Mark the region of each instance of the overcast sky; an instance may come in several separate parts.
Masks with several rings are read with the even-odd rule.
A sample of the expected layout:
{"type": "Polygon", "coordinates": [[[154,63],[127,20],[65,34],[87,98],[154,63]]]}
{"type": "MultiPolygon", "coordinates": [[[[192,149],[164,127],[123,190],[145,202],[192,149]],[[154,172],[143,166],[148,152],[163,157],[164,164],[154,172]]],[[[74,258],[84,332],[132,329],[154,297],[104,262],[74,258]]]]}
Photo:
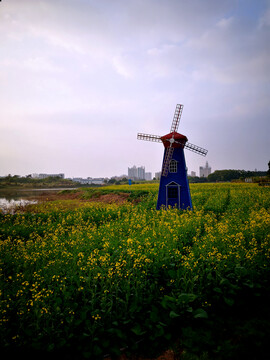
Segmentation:
{"type": "Polygon", "coordinates": [[[109,177],[127,173],[127,167],[144,165],[152,173],[160,171],[164,148],[162,144],[137,140],[137,132],[164,135],[169,132],[177,102],[184,105],[183,113],[178,131],[187,136],[189,142],[207,149],[208,154],[206,158],[185,150],[188,172],[196,171],[208,161],[213,170],[224,169],[267,170],[267,164],[270,159],[270,0],[31,0],[1,0],[0,7],[0,175],[14,174],[23,175],[34,173],[65,173],[65,177],[109,177]]]}

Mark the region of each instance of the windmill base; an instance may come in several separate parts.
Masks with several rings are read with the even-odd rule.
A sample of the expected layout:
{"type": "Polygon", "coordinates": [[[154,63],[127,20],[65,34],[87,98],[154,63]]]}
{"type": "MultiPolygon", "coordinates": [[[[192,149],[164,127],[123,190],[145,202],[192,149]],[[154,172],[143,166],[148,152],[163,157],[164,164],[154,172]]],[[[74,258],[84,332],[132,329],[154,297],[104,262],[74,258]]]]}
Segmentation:
{"type": "MultiPolygon", "coordinates": [[[[165,208],[167,209],[169,208],[188,209],[192,210],[192,203],[190,193],[189,185],[187,177],[186,165],[185,161],[184,152],[182,148],[175,148],[174,151],[173,156],[171,161],[174,161],[174,166],[169,166],[169,171],[167,176],[161,176],[159,190],[157,205],[157,209],[165,208]]],[[[163,163],[165,158],[165,149],[164,151],[163,163]]]]}

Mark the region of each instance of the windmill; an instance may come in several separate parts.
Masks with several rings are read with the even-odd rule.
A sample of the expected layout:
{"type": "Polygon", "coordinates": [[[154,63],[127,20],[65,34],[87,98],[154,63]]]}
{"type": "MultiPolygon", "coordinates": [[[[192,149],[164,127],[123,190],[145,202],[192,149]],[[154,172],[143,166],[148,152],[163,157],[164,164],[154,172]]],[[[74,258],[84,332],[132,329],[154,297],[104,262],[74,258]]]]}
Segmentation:
{"type": "Polygon", "coordinates": [[[184,152],[184,148],[194,152],[203,156],[206,156],[207,150],[193,144],[189,143],[187,137],[177,132],[184,105],[177,104],[172,123],[170,133],[166,135],[162,136],[139,133],[138,134],[136,139],[157,142],[162,142],[164,146],[164,150],[163,163],[161,173],[159,191],[157,205],[157,210],[164,205],[166,209],[169,206],[185,209],[192,209],[192,205],[186,167],[184,152]]]}

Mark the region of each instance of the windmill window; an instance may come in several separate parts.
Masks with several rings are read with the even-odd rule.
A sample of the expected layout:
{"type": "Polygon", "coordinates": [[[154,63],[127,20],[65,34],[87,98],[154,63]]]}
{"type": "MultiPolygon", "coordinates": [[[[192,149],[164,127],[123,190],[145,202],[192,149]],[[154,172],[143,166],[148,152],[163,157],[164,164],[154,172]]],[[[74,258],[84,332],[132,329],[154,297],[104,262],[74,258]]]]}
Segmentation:
{"type": "Polygon", "coordinates": [[[170,186],[168,188],[168,198],[170,199],[174,198],[172,199],[178,198],[178,187],[174,187],[170,186]]]}
{"type": "Polygon", "coordinates": [[[178,172],[177,171],[177,161],[173,159],[173,160],[170,161],[169,168],[169,172],[174,173],[178,172]]]}

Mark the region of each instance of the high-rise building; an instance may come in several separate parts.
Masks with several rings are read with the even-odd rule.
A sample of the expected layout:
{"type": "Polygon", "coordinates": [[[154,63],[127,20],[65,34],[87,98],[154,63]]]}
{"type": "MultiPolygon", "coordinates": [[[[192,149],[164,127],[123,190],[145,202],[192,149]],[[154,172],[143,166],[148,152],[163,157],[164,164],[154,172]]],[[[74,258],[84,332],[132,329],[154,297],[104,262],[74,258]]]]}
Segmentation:
{"type": "Polygon", "coordinates": [[[143,180],[145,180],[145,167],[143,166],[139,167],[138,166],[137,172],[138,170],[138,179],[143,180]]]}
{"type": "Polygon", "coordinates": [[[202,165],[199,169],[200,175],[200,177],[206,177],[204,178],[208,177],[209,174],[211,174],[211,167],[209,167],[207,160],[206,163],[205,167],[202,167],[202,165]]]}
{"type": "Polygon", "coordinates": [[[145,180],[149,181],[152,180],[152,173],[150,172],[145,172],[145,180]]]}
{"type": "Polygon", "coordinates": [[[131,179],[137,179],[138,175],[137,168],[134,164],[134,166],[130,168],[128,168],[128,178],[131,179]]]}
{"type": "Polygon", "coordinates": [[[131,168],[128,168],[128,177],[129,179],[138,180],[145,180],[145,167],[143,166],[137,168],[135,165],[131,168]]]}
{"type": "Polygon", "coordinates": [[[158,181],[160,179],[161,175],[161,171],[155,173],[155,177],[158,181]]]}

